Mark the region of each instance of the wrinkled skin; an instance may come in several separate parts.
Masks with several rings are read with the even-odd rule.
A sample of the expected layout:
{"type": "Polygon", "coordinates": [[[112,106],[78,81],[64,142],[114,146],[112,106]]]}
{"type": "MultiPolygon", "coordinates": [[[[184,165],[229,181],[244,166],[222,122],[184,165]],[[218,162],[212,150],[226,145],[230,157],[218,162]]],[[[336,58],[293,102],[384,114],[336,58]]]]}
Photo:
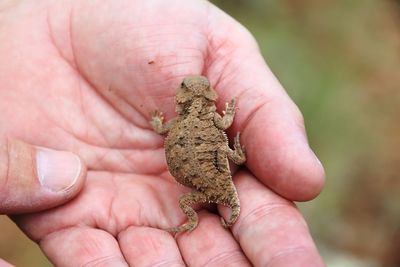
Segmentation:
{"type": "MultiPolygon", "coordinates": [[[[291,200],[309,200],[319,193],[323,184],[323,169],[307,144],[301,115],[265,64],[252,37],[243,27],[206,1],[171,0],[73,1],[19,1],[8,0],[0,2],[0,127],[5,133],[36,145],[72,151],[80,155],[88,167],[87,179],[83,190],[77,197],[65,205],[43,212],[21,215],[13,217],[21,229],[38,244],[49,259],[58,266],[185,266],[319,266],[323,265],[302,217],[291,200]],[[200,224],[191,234],[182,234],[175,240],[173,236],[161,230],[184,222],[185,217],[176,204],[180,195],[188,190],[177,185],[167,171],[163,148],[163,138],[152,131],[149,122],[149,113],[156,109],[163,110],[167,121],[174,116],[174,94],[178,84],[187,74],[202,74],[207,76],[220,97],[217,104],[220,111],[233,96],[240,99],[234,123],[227,133],[232,136],[240,130],[241,141],[246,148],[248,160],[245,167],[233,176],[242,204],[240,217],[230,231],[222,228],[217,215],[207,210],[200,212],[200,224]]],[[[218,206],[219,211],[225,218],[229,218],[229,210],[218,206]]]]}

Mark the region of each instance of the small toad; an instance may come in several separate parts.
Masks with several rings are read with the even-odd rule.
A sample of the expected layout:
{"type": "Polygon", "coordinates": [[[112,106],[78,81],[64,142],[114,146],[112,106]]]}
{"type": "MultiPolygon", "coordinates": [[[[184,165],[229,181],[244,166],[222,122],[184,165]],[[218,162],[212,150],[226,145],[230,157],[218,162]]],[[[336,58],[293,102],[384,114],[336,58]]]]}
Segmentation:
{"type": "Polygon", "coordinates": [[[224,131],[231,126],[235,113],[235,98],[226,104],[226,108],[222,116],[217,113],[215,102],[218,96],[215,90],[211,87],[208,79],[203,76],[188,76],[182,82],[176,93],[176,111],[178,116],[164,124],[162,112],[155,111],[150,122],[155,132],[162,134],[168,133],[165,143],[165,151],[168,169],[177,182],[193,189],[193,191],[180,196],[179,204],[181,209],[188,216],[188,221],[180,226],[171,228],[167,230],[176,234],[185,231],[191,231],[196,228],[198,221],[197,213],[191,206],[196,203],[214,203],[229,206],[232,210],[230,218],[227,222],[221,217],[222,225],[226,228],[232,226],[238,218],[240,211],[240,204],[237,192],[232,179],[228,159],[239,165],[244,163],[246,159],[244,148],[240,144],[238,132],[234,140],[234,151],[229,146],[227,137],[224,131]]]}

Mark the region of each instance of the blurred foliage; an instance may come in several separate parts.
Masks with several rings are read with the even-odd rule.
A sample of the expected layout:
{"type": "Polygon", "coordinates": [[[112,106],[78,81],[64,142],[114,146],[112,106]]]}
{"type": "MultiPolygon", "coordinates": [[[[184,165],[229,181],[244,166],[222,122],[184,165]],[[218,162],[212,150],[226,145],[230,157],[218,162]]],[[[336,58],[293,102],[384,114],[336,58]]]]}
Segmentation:
{"type": "MultiPolygon", "coordinates": [[[[400,266],[400,257],[398,251],[400,244],[400,123],[400,72],[400,1],[380,0],[344,0],[330,1],[308,0],[299,1],[281,0],[213,0],[215,4],[237,19],[253,33],[268,64],[303,112],[311,146],[317,153],[326,168],[327,178],[325,190],[315,201],[298,204],[304,212],[318,246],[329,266],[400,266]]],[[[0,255],[18,266],[51,266],[40,253],[36,245],[29,241],[5,218],[0,218],[0,224],[3,230],[0,239],[0,255]]]]}
{"type": "Polygon", "coordinates": [[[0,216],[0,227],[1,231],[0,236],[0,258],[4,259],[18,267],[21,266],[30,266],[34,267],[38,266],[43,267],[52,266],[41,252],[38,246],[34,242],[29,240],[17,227],[12,221],[5,216],[0,216]]]}
{"type": "Polygon", "coordinates": [[[400,247],[400,126],[399,122],[400,114],[400,8],[399,1],[351,0],[324,1],[312,0],[295,1],[249,0],[215,0],[213,2],[242,23],[253,33],[268,64],[303,112],[311,146],[315,150],[325,166],[327,179],[323,193],[313,202],[300,204],[311,227],[312,232],[329,266],[400,266],[400,257],[398,251],[400,247]],[[342,255],[347,255],[348,261],[342,259],[342,255]],[[351,260],[354,256],[362,261],[351,260]]]}

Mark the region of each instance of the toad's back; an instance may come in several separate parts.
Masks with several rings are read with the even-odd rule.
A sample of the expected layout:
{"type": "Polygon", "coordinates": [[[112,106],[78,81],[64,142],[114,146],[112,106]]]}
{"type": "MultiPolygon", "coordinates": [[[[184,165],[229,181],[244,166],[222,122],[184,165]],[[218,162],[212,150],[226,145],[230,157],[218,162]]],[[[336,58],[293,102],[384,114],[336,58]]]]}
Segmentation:
{"type": "Polygon", "coordinates": [[[212,119],[208,119],[194,118],[190,116],[184,118],[180,118],[175,125],[170,131],[166,140],[165,146],[166,156],[168,167],[171,173],[176,179],[180,183],[186,186],[200,190],[204,187],[208,187],[215,183],[216,176],[223,172],[217,163],[217,157],[218,149],[227,145],[228,141],[224,132],[216,127],[212,119]],[[209,176],[211,181],[206,181],[209,176]]]}

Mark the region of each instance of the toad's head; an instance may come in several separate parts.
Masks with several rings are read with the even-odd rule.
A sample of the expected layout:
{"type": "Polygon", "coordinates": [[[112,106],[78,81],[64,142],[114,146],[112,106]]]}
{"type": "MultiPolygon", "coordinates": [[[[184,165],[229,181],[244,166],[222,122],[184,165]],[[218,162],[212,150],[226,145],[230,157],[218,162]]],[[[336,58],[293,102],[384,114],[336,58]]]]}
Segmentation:
{"type": "Polygon", "coordinates": [[[202,97],[210,101],[217,101],[218,96],[215,90],[210,86],[210,82],[206,77],[197,75],[187,76],[183,81],[177,91],[176,98],[176,104],[188,104],[186,103],[191,102],[196,98],[200,98],[202,97]]]}

